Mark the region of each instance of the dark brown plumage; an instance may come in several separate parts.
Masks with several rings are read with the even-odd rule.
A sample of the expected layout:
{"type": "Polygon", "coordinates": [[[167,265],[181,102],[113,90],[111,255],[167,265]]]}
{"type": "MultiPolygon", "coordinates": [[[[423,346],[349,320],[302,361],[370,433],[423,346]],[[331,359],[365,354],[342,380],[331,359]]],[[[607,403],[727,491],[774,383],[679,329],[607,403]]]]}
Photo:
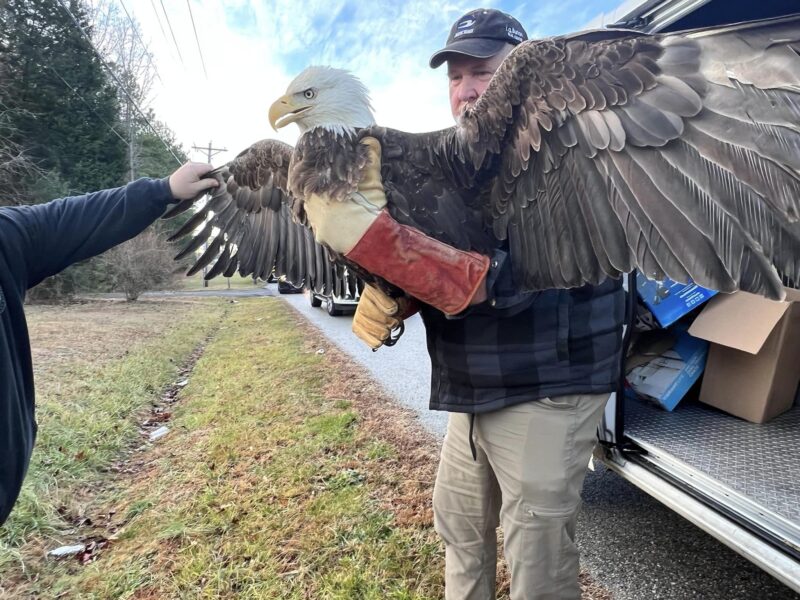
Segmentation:
{"type": "MultiPolygon", "coordinates": [[[[774,298],[783,297],[783,285],[800,286],[800,16],[751,24],[655,36],[623,31],[604,31],[522,43],[503,62],[483,95],[454,128],[426,134],[410,134],[378,127],[361,128],[354,137],[318,128],[305,133],[295,150],[277,142],[258,142],[229,165],[227,184],[215,193],[205,210],[225,235],[214,247],[224,264],[211,270],[224,271],[237,261],[243,274],[266,272],[290,246],[317,257],[312,238],[303,232],[302,197],[310,191],[329,190],[338,197],[355,190],[365,158],[356,141],[367,134],[378,138],[383,148],[382,173],[392,216],[458,248],[489,252],[499,241],[506,240],[520,289],[568,288],[598,282],[638,267],[648,278],[692,279],[703,286],[727,292],[743,289],[774,298]],[[292,207],[299,233],[272,223],[289,215],[283,207],[292,207]]],[[[303,277],[312,278],[315,261],[307,260],[303,277]]],[[[209,225],[194,240],[210,235],[209,225]]]]}

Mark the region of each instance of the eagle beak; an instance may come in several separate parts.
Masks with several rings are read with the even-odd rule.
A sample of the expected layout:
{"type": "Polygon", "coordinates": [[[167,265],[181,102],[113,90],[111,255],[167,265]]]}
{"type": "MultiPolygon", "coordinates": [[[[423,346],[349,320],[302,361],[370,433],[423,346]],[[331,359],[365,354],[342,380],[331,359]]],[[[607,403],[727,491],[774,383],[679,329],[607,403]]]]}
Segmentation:
{"type": "Polygon", "coordinates": [[[308,105],[295,105],[294,98],[288,94],[279,98],[271,105],[268,115],[270,124],[275,131],[287,125],[300,119],[302,114],[312,107],[308,105]]]}

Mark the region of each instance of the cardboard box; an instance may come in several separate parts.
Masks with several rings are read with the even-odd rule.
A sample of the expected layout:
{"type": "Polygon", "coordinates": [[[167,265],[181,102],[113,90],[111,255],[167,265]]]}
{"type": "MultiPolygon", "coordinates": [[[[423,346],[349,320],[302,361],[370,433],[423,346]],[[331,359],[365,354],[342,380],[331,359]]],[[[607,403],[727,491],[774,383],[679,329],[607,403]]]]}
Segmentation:
{"type": "Polygon", "coordinates": [[[655,317],[662,328],[668,327],[692,310],[708,300],[718,292],[709,290],[693,283],[685,284],[676,283],[668,279],[661,282],[649,280],[641,273],[637,271],[637,293],[644,304],[655,317]]]}
{"type": "Polygon", "coordinates": [[[626,361],[626,381],[628,388],[638,396],[651,401],[668,411],[673,411],[680,401],[698,380],[704,368],[709,344],[688,334],[685,325],[679,324],[667,332],[651,332],[656,334],[663,333],[663,338],[652,339],[652,343],[647,343],[647,334],[638,340],[633,353],[626,361]]]}
{"type": "Polygon", "coordinates": [[[692,335],[712,342],[699,400],[729,413],[755,423],[763,423],[791,408],[800,378],[800,291],[787,289],[787,302],[775,302],[744,292],[717,296],[703,310],[688,330],[692,335]]]}

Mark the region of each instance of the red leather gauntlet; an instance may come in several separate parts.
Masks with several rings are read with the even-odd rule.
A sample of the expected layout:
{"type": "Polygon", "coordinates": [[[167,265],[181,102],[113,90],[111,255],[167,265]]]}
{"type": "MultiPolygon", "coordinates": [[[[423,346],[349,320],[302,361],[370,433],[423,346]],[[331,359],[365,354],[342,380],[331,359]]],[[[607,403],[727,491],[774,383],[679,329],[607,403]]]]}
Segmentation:
{"type": "Polygon", "coordinates": [[[486,275],[489,267],[489,258],[478,253],[459,250],[432,238],[415,229],[398,223],[384,209],[352,249],[344,255],[370,272],[401,288],[410,295],[450,315],[456,314],[467,308],[486,275]]]}

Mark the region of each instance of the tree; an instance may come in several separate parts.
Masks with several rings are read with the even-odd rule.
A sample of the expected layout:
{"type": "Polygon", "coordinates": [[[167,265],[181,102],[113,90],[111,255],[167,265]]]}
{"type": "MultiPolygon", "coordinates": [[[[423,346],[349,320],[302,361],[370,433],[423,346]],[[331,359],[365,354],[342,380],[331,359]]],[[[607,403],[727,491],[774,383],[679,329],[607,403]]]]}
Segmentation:
{"type": "MultiPolygon", "coordinates": [[[[167,126],[157,121],[151,109],[142,114],[156,73],[151,56],[135,21],[120,13],[118,5],[110,0],[99,0],[90,11],[83,0],[0,0],[0,184],[5,196],[0,203],[41,202],[72,194],[114,187],[139,176],[165,177],[186,157],[167,126]]],[[[109,277],[94,259],[75,266],[38,286],[31,296],[35,299],[59,299],[80,290],[108,290],[109,277]]],[[[156,232],[173,229],[189,218],[187,214],[178,221],[157,225],[156,232]]],[[[116,282],[125,279],[118,273],[116,282]]]]}
{"type": "Polygon", "coordinates": [[[142,37],[138,22],[129,14],[121,12],[118,4],[110,0],[100,0],[94,4],[93,17],[93,42],[115,75],[114,79],[121,105],[120,120],[128,142],[127,157],[127,179],[131,181],[141,176],[141,147],[139,143],[141,135],[154,135],[148,123],[153,121],[154,116],[150,110],[147,115],[141,115],[140,108],[146,106],[155,79],[158,75],[152,55],[142,37]]]}
{"type": "MultiPolygon", "coordinates": [[[[72,17],[57,0],[6,0],[0,4],[0,63],[6,77],[12,83],[2,95],[3,104],[14,113],[14,142],[27,149],[28,156],[44,171],[57,173],[59,178],[68,184],[70,191],[79,192],[113,187],[123,182],[126,142],[119,134],[119,105],[116,92],[92,46],[72,19],[73,15],[84,30],[90,30],[87,12],[78,0],[69,0],[68,7],[72,17]]],[[[30,200],[36,202],[52,199],[32,196],[30,200]]],[[[34,189],[32,182],[27,181],[28,188],[34,189]]]]}
{"type": "Polygon", "coordinates": [[[0,199],[0,206],[22,204],[26,197],[23,181],[28,178],[35,178],[42,175],[41,171],[33,160],[28,154],[24,145],[19,141],[20,137],[16,123],[21,115],[21,111],[8,105],[6,101],[10,93],[10,81],[5,72],[4,66],[0,61],[0,190],[4,191],[0,199]]]}
{"type": "Polygon", "coordinates": [[[170,288],[181,275],[173,259],[174,249],[166,240],[166,236],[156,232],[151,228],[138,236],[108,251],[97,260],[109,279],[113,289],[124,292],[128,301],[135,301],[143,292],[170,288]]]}

